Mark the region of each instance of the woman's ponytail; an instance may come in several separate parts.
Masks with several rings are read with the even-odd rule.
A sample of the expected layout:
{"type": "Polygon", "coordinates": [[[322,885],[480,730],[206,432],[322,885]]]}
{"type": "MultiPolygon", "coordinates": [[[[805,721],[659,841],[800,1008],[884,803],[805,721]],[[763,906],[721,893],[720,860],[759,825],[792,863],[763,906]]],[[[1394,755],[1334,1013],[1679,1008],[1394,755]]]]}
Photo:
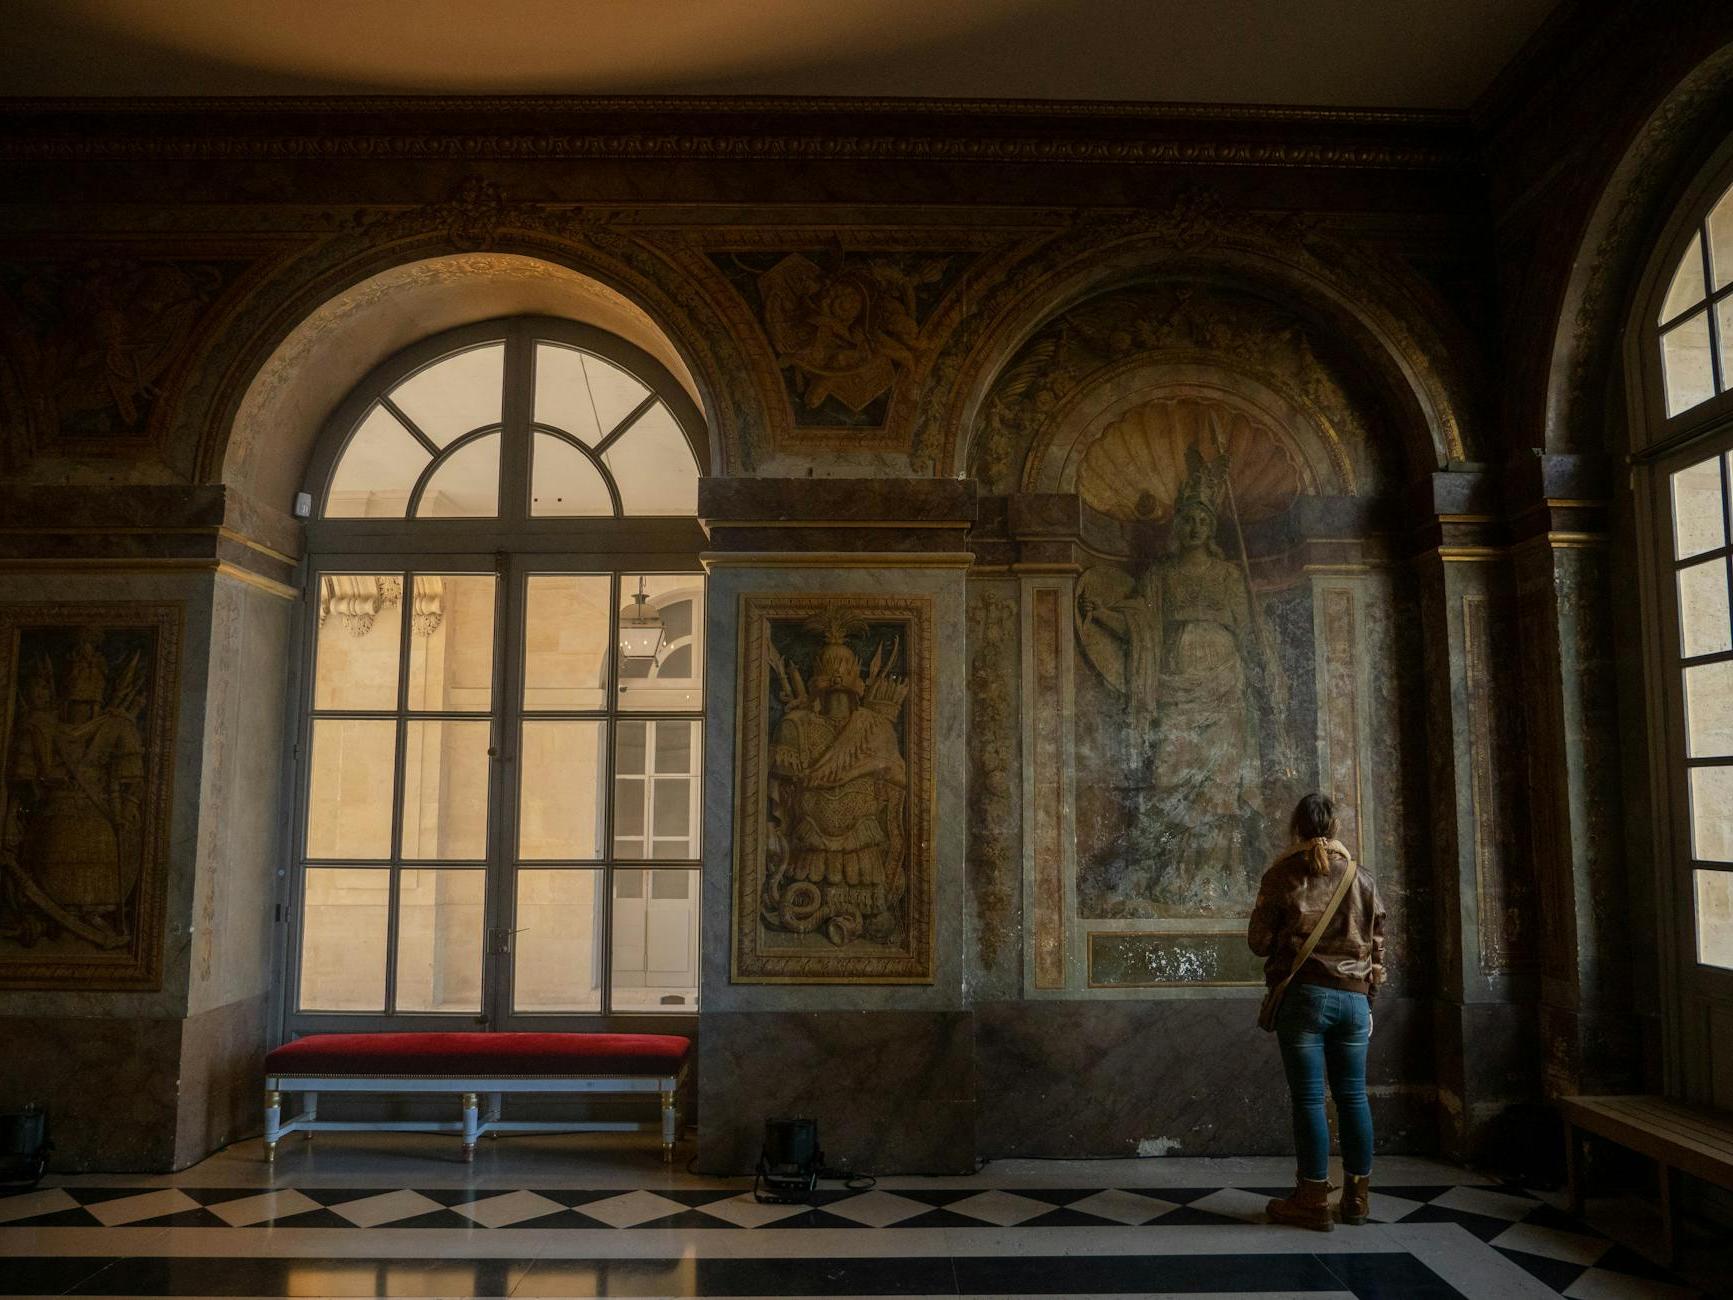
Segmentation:
{"type": "Polygon", "coordinates": [[[1333,803],[1328,796],[1314,792],[1303,797],[1296,807],[1290,821],[1290,830],[1295,841],[1301,845],[1308,869],[1312,875],[1324,876],[1330,873],[1330,846],[1337,833],[1337,822],[1333,803]]]}

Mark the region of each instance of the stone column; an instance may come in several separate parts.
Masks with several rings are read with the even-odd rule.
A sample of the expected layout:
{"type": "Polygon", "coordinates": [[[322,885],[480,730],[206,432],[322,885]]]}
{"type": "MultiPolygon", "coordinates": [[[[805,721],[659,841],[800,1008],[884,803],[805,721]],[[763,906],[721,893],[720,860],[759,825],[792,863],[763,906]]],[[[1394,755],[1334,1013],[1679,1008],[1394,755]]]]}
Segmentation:
{"type": "MultiPolygon", "coordinates": [[[[274,910],[283,851],[282,770],[298,528],[289,520],[263,515],[221,488],[35,488],[4,488],[0,515],[22,525],[0,539],[0,606],[32,608],[32,624],[124,617],[148,605],[179,626],[178,646],[142,702],[164,747],[159,760],[146,747],[145,787],[167,780],[166,835],[160,859],[147,844],[144,875],[159,871],[163,902],[157,929],[139,938],[151,951],[154,973],[118,989],[89,967],[94,948],[46,933],[31,940],[69,953],[64,970],[23,984],[0,973],[0,1107],[38,1101],[48,1108],[59,1170],[160,1172],[185,1166],[257,1127],[260,1072],[270,1010],[274,910]],[[147,698],[157,682],[168,682],[168,701],[147,698]]],[[[8,959],[29,956],[15,934],[3,940],[8,959]]],[[[15,673],[0,688],[14,702],[20,686],[15,673]]]]}
{"type": "Polygon", "coordinates": [[[1524,814],[1523,745],[1510,561],[1498,520],[1496,486],[1473,466],[1433,475],[1416,506],[1430,521],[1419,536],[1431,765],[1437,928],[1436,1046],[1441,1149],[1449,1158],[1488,1157],[1504,1138],[1500,1120],[1511,1106],[1535,1099],[1539,1087],[1534,1048],[1534,958],[1537,947],[1534,882],[1520,831],[1524,814]]]}
{"type": "Polygon", "coordinates": [[[1586,457],[1532,456],[1512,467],[1510,483],[1525,729],[1527,734],[1530,846],[1537,873],[1545,1086],[1547,1096],[1628,1091],[1638,1086],[1642,1061],[1630,1000],[1632,945],[1647,942],[1647,929],[1634,919],[1623,828],[1615,622],[1635,615],[1636,591],[1628,592],[1623,614],[1613,592],[1605,467],[1586,457]]]}
{"type": "Polygon", "coordinates": [[[751,1172],[768,1117],[797,1115],[817,1118],[828,1164],[879,1173],[968,1173],[975,1161],[974,1024],[964,998],[964,954],[969,918],[964,866],[967,790],[966,535],[975,513],[974,484],[949,480],[704,480],[699,509],[709,535],[704,923],[698,1168],[719,1175],[751,1172]],[[756,902],[739,903],[735,889],[748,798],[764,797],[754,781],[740,778],[750,728],[766,743],[764,718],[747,716],[741,703],[744,597],[806,594],[919,598],[930,604],[933,632],[929,682],[911,682],[911,699],[930,688],[933,708],[932,789],[911,780],[909,799],[931,800],[931,857],[936,875],[931,979],[905,983],[767,983],[733,978],[734,926],[755,924],[756,902]]]}

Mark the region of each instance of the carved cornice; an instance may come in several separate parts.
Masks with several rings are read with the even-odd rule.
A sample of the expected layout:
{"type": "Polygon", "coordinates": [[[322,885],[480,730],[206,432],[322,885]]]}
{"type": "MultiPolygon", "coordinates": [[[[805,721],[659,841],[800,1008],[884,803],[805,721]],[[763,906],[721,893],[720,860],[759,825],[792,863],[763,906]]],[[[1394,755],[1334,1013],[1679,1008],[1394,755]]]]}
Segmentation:
{"type": "Polygon", "coordinates": [[[334,97],[14,101],[0,117],[0,160],[146,160],[431,159],[486,160],[631,159],[827,161],[1047,162],[1327,168],[1452,169],[1468,164],[1472,150],[1464,116],[1451,114],[1271,107],[1018,101],[661,97],[334,97]]]}

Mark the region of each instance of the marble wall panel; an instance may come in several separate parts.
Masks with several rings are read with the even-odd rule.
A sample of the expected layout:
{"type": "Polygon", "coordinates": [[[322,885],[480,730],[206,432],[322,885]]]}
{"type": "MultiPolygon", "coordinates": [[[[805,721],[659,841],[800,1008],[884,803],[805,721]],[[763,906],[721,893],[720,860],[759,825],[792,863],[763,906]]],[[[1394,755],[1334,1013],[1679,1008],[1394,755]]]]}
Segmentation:
{"type": "MultiPolygon", "coordinates": [[[[1274,1037],[1255,1027],[1256,996],[1157,1001],[1033,1001],[984,1003],[976,1007],[980,1153],[984,1158],[1037,1157],[1286,1154],[1293,1151],[1286,1086],[1274,1037]]],[[[1431,1079],[1431,1027],[1425,1004],[1380,998],[1368,1078],[1379,1151],[1427,1152],[1436,1142],[1431,1079]]]]}
{"type": "Polygon", "coordinates": [[[172,1168],[176,1159],[183,1021],[176,1017],[77,1016],[49,1011],[36,1016],[10,1015],[0,1018],[0,1108],[10,1109],[34,1102],[47,1109],[54,1148],[52,1169],[59,1172],[161,1172],[172,1168]]]}
{"type": "Polygon", "coordinates": [[[967,830],[965,733],[967,719],[964,581],[961,569],[875,566],[868,555],[857,566],[714,567],[708,589],[706,773],[704,820],[704,918],[701,1003],[706,1011],[773,1010],[955,1009],[962,1005],[966,902],[963,874],[967,830]],[[733,898],[733,857],[736,847],[734,796],[740,596],[746,592],[866,592],[933,597],[935,654],[934,769],[936,775],[933,858],[936,868],[936,976],[931,984],[896,986],[742,985],[729,982],[729,961],[733,898]]]}
{"type": "Polygon", "coordinates": [[[834,1010],[825,1011],[751,1012],[704,1012],[700,1047],[705,1119],[698,1136],[697,1168],[704,1173],[735,1175],[751,1173],[761,1149],[766,1118],[801,1116],[817,1119],[827,1165],[874,1174],[969,1173],[976,1163],[974,1017],[966,1012],[834,1010]]]}

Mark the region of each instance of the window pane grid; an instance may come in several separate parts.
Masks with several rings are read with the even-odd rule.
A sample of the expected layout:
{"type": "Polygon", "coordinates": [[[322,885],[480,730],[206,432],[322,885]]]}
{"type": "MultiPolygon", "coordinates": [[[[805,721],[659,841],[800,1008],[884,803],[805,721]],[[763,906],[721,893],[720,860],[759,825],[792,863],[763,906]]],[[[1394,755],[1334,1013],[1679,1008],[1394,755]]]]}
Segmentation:
{"type": "MultiPolygon", "coordinates": [[[[524,579],[524,639],[519,651],[523,684],[517,704],[523,725],[591,722],[601,727],[598,779],[597,858],[529,857],[518,844],[512,868],[522,893],[526,874],[543,890],[566,872],[575,888],[583,880],[594,882],[593,903],[573,913],[591,927],[597,988],[581,977],[563,986],[573,1005],[561,1007],[547,972],[560,953],[537,940],[515,946],[511,1001],[514,1014],[590,1014],[690,1012],[696,1009],[694,964],[691,994],[662,993],[648,1006],[642,989],[626,998],[633,1005],[623,1008],[615,986],[622,956],[638,954],[648,962],[648,933],[639,939],[636,925],[655,926],[662,918],[631,917],[632,934],[615,934],[620,880],[645,871],[671,870],[689,873],[696,883],[701,866],[697,841],[701,779],[692,774],[687,835],[678,838],[680,857],[655,858],[658,842],[666,849],[677,837],[654,835],[654,787],[657,780],[655,738],[664,723],[689,729],[687,767],[702,764],[702,700],[689,709],[635,707],[624,697],[629,679],[649,684],[654,678],[630,677],[622,671],[621,612],[634,600],[640,573],[616,571],[603,575],[536,570],[524,579]],[[560,596],[569,603],[581,593],[575,585],[588,577],[604,577],[610,582],[606,621],[607,641],[600,648],[603,686],[598,707],[542,707],[529,700],[538,676],[531,666],[532,640],[543,641],[542,689],[557,689],[544,643],[556,621],[560,596]],[[623,728],[641,738],[643,771],[625,772],[620,763],[623,728]],[[622,854],[622,842],[637,839],[642,858],[622,854]],[[629,792],[639,801],[635,810],[622,805],[629,792]],[[537,599],[538,579],[544,599],[537,599]]],[[[701,619],[703,576],[699,572],[642,573],[646,587],[674,582],[673,592],[695,587],[687,623],[701,619]]],[[[517,927],[534,915],[534,905],[518,904],[517,927]]],[[[528,762],[520,762],[519,781],[528,789],[528,762]]],[[[676,629],[683,642],[692,640],[691,627],[676,629]]],[[[694,882],[685,893],[695,901],[701,892],[694,882]]],[[[654,664],[659,667],[669,655],[665,644],[654,664]]],[[[627,976],[650,978],[642,969],[627,976]]]]}
{"type": "MultiPolygon", "coordinates": [[[[490,696],[499,608],[495,575],[450,569],[434,572],[409,569],[377,574],[320,573],[316,585],[326,626],[318,628],[320,648],[387,635],[395,641],[394,709],[313,708],[309,712],[310,764],[302,857],[303,899],[311,899],[312,883],[336,869],[352,884],[370,877],[380,883],[383,935],[368,912],[359,916],[366,928],[356,933],[357,911],[323,904],[318,921],[304,900],[296,1007],[306,1013],[473,1015],[479,1011],[480,968],[475,972],[477,1006],[471,1006],[467,988],[448,988],[441,952],[454,953],[453,974],[483,945],[481,903],[432,907],[445,915],[424,925],[421,917],[405,951],[405,876],[436,891],[480,878],[487,868],[494,721],[492,711],[410,708],[411,676],[420,668],[424,678],[434,655],[416,640],[458,646],[467,626],[485,633],[485,676],[490,696]],[[380,806],[388,807],[389,829],[384,856],[322,851],[323,825],[355,815],[340,797],[335,804],[322,798],[321,732],[358,725],[391,731],[389,777],[380,763],[355,774],[355,783],[371,786],[369,798],[355,800],[359,811],[378,821],[380,806]],[[462,734],[469,752],[459,759],[469,786],[468,811],[482,820],[457,836],[465,853],[448,853],[446,812],[461,801],[447,798],[446,783],[455,770],[446,750],[446,732],[462,734]],[[411,743],[418,743],[417,766],[424,776],[412,847],[405,844],[411,743]],[[430,598],[448,588],[458,592],[464,583],[486,583],[467,616],[430,598]],[[330,968],[345,960],[352,981],[365,974],[366,983],[344,990],[331,983],[330,968]],[[406,961],[414,967],[408,999],[398,997],[406,961]],[[428,801],[424,769],[431,756],[436,784],[428,801]],[[327,601],[328,578],[352,580],[327,601]],[[371,946],[377,948],[377,982],[372,972],[371,946]],[[431,834],[432,850],[422,857],[422,843],[431,834]],[[345,959],[334,955],[352,947],[359,954],[345,959]]],[[[315,653],[315,683],[328,667],[315,653]]],[[[357,662],[350,655],[334,671],[357,662]]]]}
{"type": "MultiPolygon", "coordinates": [[[[558,523],[564,502],[536,506],[538,433],[579,449],[607,491],[615,520],[623,514],[615,464],[603,454],[639,441],[638,426],[668,410],[667,402],[622,364],[578,346],[542,342],[521,322],[487,343],[465,345],[419,364],[370,397],[331,463],[320,518],[378,521],[371,528],[330,534],[353,562],[374,538],[399,556],[380,560],[400,589],[385,616],[396,653],[390,699],[317,695],[307,700],[299,865],[296,1009],[307,1018],[509,1015],[592,1017],[617,1010],[694,1012],[697,977],[695,951],[682,972],[658,971],[690,989],[614,998],[619,881],[643,881],[645,901],[663,913],[626,941],[665,965],[696,939],[698,884],[702,749],[702,617],[705,577],[696,567],[652,574],[642,560],[662,548],[661,534],[627,529],[624,549],[577,534],[601,609],[561,611],[605,635],[600,645],[544,648],[539,679],[533,653],[528,581],[563,576],[538,567],[539,531],[513,525],[558,523]],[[493,583],[493,654],[457,691],[420,633],[425,620],[413,532],[440,548],[448,535],[430,515],[484,516],[501,531],[501,575],[524,553],[523,579],[493,583]],[[546,858],[522,853],[525,726],[594,723],[597,853],[585,859],[554,845],[546,858]],[[311,826],[325,802],[315,791],[312,736],[321,728],[375,727],[376,769],[351,774],[377,781],[375,855],[358,860],[347,844],[316,846],[311,826]],[[642,858],[621,855],[614,841],[617,740],[622,723],[654,736],[663,726],[684,728],[680,773],[661,770],[653,741],[638,781],[644,788],[642,858]],[[540,410],[535,362],[545,347],[559,347],[580,360],[595,429],[576,434],[540,410]],[[651,604],[670,610],[659,654],[626,669],[620,614],[640,587],[640,574],[650,582],[651,604]],[[518,989],[515,956],[538,942],[564,972],[562,988],[518,989]],[[351,944],[337,925],[320,932],[314,914],[342,919],[337,903],[314,901],[315,886],[360,917],[363,933],[351,944]],[[348,455],[367,419],[403,440],[401,452],[380,444],[369,457],[348,455]],[[453,455],[492,439],[485,485],[470,471],[453,478],[453,455]],[[451,382],[458,361],[497,377],[487,395],[451,382]],[[453,828],[452,773],[480,821],[453,828]],[[349,995],[329,992],[345,952],[356,960],[349,995]],[[401,486],[361,480],[402,466],[410,470],[401,486]],[[520,932],[525,912],[539,908],[539,938],[520,932]],[[330,487],[348,469],[343,503],[330,500],[330,487]],[[559,881],[591,887],[585,904],[559,881]],[[678,810],[658,790],[665,783],[680,796],[678,810]],[[440,484],[457,494],[429,507],[440,484]],[[568,892],[533,900],[526,888],[568,892]],[[472,499],[490,492],[485,510],[472,499]]],[[[426,570],[435,585],[453,574],[426,570]]]]}

